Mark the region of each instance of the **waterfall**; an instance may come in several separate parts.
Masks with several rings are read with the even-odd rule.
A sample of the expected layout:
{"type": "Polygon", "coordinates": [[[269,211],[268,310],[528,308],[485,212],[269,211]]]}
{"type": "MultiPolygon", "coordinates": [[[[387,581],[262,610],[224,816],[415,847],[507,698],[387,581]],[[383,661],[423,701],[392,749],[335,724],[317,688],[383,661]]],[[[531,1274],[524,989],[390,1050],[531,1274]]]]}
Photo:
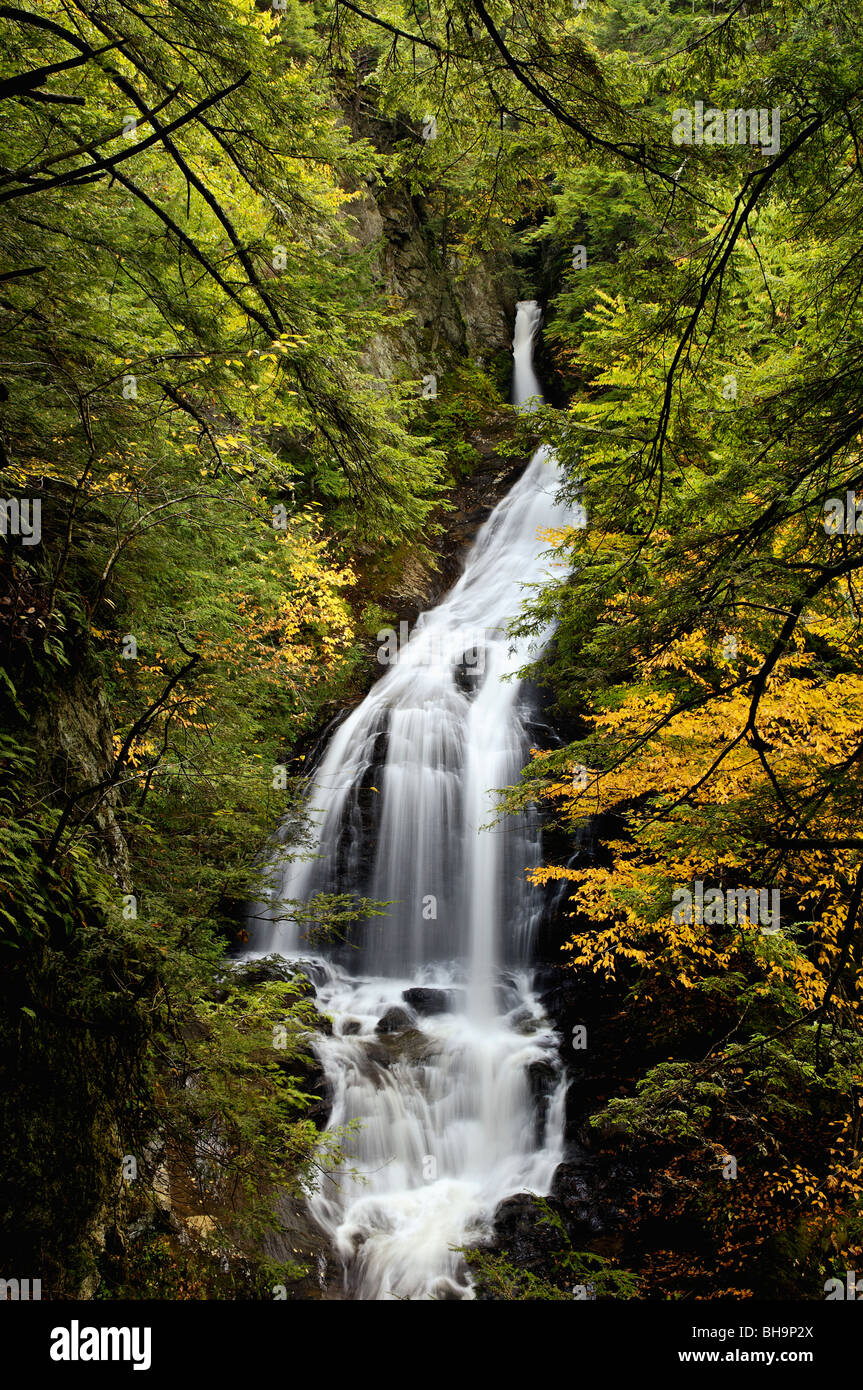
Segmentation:
{"type": "MultiPolygon", "coordinates": [[[[548,642],[551,631],[513,640],[506,631],[526,599],[550,579],[545,529],[583,522],[556,500],[561,481],[555,455],[543,445],[480,530],[457,583],[438,606],[424,614],[369,694],[333,734],[309,789],[310,844],[301,853],[274,852],[269,871],[270,920],[253,935],[254,952],[310,957],[297,924],[280,916],[277,900],[305,900],[320,892],[358,892],[390,904],[386,914],[361,925],[355,946],[326,950],[317,962],[318,1004],[334,1021],[334,1033],[315,1044],[333,1096],[331,1127],[359,1120],[346,1170],[326,1178],[309,1205],[343,1261],[345,1296],[360,1299],[472,1298],[471,1280],[456,1248],[482,1237],[500,1200],[519,1191],[547,1192],[562,1151],[564,1092],[555,1035],[532,992],[531,945],[541,906],[540,894],[526,883],[525,870],[539,861],[539,827],[528,813],[495,824],[495,790],[516,782],[529,757],[530,690],[512,676],[548,642]]],[[[542,397],[531,359],[541,311],[533,301],[518,304],[513,344],[513,400],[522,409],[535,409],[542,397]]]]}

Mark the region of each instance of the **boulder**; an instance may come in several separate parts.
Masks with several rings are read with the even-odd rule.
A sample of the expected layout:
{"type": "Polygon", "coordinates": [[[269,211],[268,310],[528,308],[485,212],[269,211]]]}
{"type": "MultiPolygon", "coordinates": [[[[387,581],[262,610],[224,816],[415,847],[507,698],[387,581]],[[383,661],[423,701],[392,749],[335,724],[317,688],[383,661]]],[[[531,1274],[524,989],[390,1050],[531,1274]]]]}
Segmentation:
{"type": "Polygon", "coordinates": [[[536,1034],[540,1025],[529,1007],[525,1005],[515,1010],[510,1016],[508,1020],[510,1026],[514,1031],[524,1035],[536,1034]]]}
{"type": "Polygon", "coordinates": [[[391,1006],[377,1022],[375,1031],[380,1034],[386,1034],[398,1032],[412,1027],[416,1019],[412,1012],[399,1006],[391,1006]]]}
{"type": "MultiPolygon", "coordinates": [[[[502,1202],[495,1211],[493,1229],[493,1248],[505,1252],[508,1258],[519,1267],[546,1275],[551,1272],[551,1259],[565,1244],[560,1232],[545,1221],[546,1210],[532,1194],[518,1193],[502,1202]]],[[[548,1204],[554,1211],[558,1204],[550,1200],[548,1204]]]]}
{"type": "Polygon", "coordinates": [[[325,984],[329,976],[327,967],[319,961],[304,959],[299,959],[291,963],[296,975],[304,978],[316,989],[325,984]]]}
{"type": "Polygon", "coordinates": [[[325,1036],[332,1037],[334,1032],[332,1020],[329,1016],[322,1013],[317,1008],[314,1010],[315,1018],[313,1025],[315,1031],[319,1032],[325,1036]]]}
{"type": "Polygon", "coordinates": [[[539,1060],[530,1064],[527,1069],[530,1089],[535,1104],[547,1104],[556,1087],[559,1073],[549,1061],[539,1060]]]}
{"type": "Polygon", "coordinates": [[[395,1033],[381,1034],[378,1042],[367,1049],[368,1059],[377,1065],[387,1068],[397,1062],[414,1063],[426,1061],[436,1055],[433,1040],[413,1026],[395,1033]]]}
{"type": "Polygon", "coordinates": [[[551,1191],[551,1197],[565,1209],[570,1230],[577,1223],[581,1241],[603,1231],[602,1217],[597,1200],[595,1176],[583,1162],[568,1161],[559,1164],[553,1176],[551,1191]]]}
{"type": "Polygon", "coordinates": [[[419,1015],[434,1015],[453,1011],[455,1004],[455,994],[453,990],[428,987],[414,987],[404,991],[401,998],[419,1015]]]}

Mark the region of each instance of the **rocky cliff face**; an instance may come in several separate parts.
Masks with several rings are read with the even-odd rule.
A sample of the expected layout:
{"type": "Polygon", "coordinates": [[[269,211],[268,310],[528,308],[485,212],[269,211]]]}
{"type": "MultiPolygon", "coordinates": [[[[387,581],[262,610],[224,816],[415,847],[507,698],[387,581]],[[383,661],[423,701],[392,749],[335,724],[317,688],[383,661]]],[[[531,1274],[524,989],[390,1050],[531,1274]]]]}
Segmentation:
{"type": "MultiPolygon", "coordinates": [[[[484,368],[506,400],[510,389],[513,329],[520,278],[511,257],[501,251],[467,263],[445,245],[440,208],[401,185],[369,182],[358,187],[344,212],[352,221],[358,241],[372,256],[375,270],[392,304],[406,312],[408,321],[392,332],[377,335],[368,346],[365,366],[386,381],[420,380],[433,374],[437,393],[445,399],[457,366],[470,360],[484,368]]],[[[529,459],[503,456],[498,450],[511,434],[511,420],[506,413],[490,411],[481,425],[467,431],[463,441],[475,451],[475,464],[456,483],[437,519],[443,530],[427,543],[432,558],[422,557],[414,547],[405,547],[374,598],[400,622],[413,623],[420,612],[438,602],[460,575],[465,550],[496,504],[511,486],[529,459]]],[[[395,138],[404,138],[404,128],[360,114],[347,103],[345,109],[354,131],[385,152],[391,152],[395,138]]],[[[369,683],[381,670],[371,663],[369,683]]],[[[370,661],[374,661],[374,644],[369,644],[370,661]]]]}
{"type": "Polygon", "coordinates": [[[375,267],[391,298],[411,315],[408,325],[390,337],[378,336],[369,347],[368,366],[386,380],[435,373],[443,384],[447,366],[459,355],[489,360],[497,353],[509,353],[517,294],[512,262],[501,254],[468,265],[451,252],[442,254],[429,225],[429,207],[423,199],[396,188],[362,188],[345,211],[353,219],[360,244],[375,248],[375,267]]]}
{"type": "MultiPolygon", "coordinates": [[[[488,362],[497,354],[509,355],[519,282],[511,258],[503,252],[468,262],[462,260],[449,242],[446,202],[411,191],[404,182],[381,183],[371,180],[348,190],[356,195],[344,211],[352,218],[360,245],[373,250],[373,265],[391,300],[406,310],[411,319],[397,334],[378,338],[369,345],[368,366],[386,380],[420,376],[433,372],[440,377],[457,357],[468,355],[488,362]]],[[[359,86],[342,94],[342,110],[354,134],[389,156],[405,138],[407,124],[374,116],[368,109],[366,89],[359,86]]],[[[421,134],[416,132],[417,144],[421,149],[421,134]]]]}
{"type": "Polygon", "coordinates": [[[64,796],[73,800],[73,819],[82,818],[89,811],[88,823],[95,832],[97,856],[123,892],[131,891],[129,854],[124,836],[117,818],[118,791],[104,786],[114,764],[113,724],[107,699],[93,672],[72,668],[63,684],[41,692],[32,720],[32,730],[37,753],[37,767],[41,769],[47,790],[62,788],[64,796]]]}

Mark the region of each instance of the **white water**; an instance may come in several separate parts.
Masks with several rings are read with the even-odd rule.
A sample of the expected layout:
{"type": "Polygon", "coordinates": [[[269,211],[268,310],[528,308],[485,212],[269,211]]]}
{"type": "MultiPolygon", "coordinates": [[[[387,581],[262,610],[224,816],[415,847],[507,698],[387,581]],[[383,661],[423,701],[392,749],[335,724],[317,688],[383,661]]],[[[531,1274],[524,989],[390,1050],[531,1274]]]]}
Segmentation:
{"type": "MultiPolygon", "coordinates": [[[[331,1127],[358,1118],[362,1129],[350,1146],[351,1171],[325,1179],[310,1208],[343,1259],[345,1293],[352,1298],[470,1298],[473,1291],[462,1259],[454,1250],[487,1232],[497,1203],[517,1191],[547,1192],[562,1151],[564,1090],[554,1036],[531,991],[530,950],[541,899],[525,882],[525,869],[539,860],[539,833],[526,815],[486,829],[495,812],[494,790],[516,782],[529,756],[530,697],[518,679],[505,680],[541,650],[551,632],[529,641],[506,636],[523,603],[551,574],[542,530],[582,521],[555,501],[561,478],[552,452],[543,446],[478,534],[459,581],[436,608],[423,615],[393,665],[334,734],[309,788],[313,859],[277,855],[270,866],[271,900],[307,899],[317,892],[353,891],[393,904],[388,913],[359,927],[360,950],[330,950],[318,963],[318,1005],[334,1022],[334,1034],[315,1043],[333,1095],[331,1127]],[[381,1036],[375,1027],[388,1008],[405,1005],[401,991],[419,986],[449,990],[450,1011],[413,1017],[409,1028],[381,1036]],[[552,1083],[540,1108],[531,1094],[529,1068],[536,1063],[552,1083]]],[[[513,347],[515,403],[529,410],[542,398],[532,364],[533,339],[541,318],[537,304],[518,305],[513,347]]],[[[309,960],[298,926],[269,906],[270,922],[254,934],[254,954],[276,951],[309,960]]]]}

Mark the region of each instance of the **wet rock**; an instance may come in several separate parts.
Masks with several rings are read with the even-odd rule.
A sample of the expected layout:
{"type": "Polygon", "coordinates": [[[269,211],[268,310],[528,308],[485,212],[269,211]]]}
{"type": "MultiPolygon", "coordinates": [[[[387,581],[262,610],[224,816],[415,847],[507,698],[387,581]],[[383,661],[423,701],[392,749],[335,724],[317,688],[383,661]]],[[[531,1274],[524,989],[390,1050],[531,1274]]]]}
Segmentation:
{"type": "MultiPolygon", "coordinates": [[[[600,1234],[604,1228],[600,1219],[603,1203],[594,1190],[595,1176],[581,1158],[557,1166],[553,1180],[551,1196],[542,1199],[527,1193],[518,1193],[499,1204],[494,1215],[491,1241],[483,1248],[491,1253],[504,1255],[513,1264],[561,1287],[569,1282],[560,1258],[568,1250],[587,1250],[605,1254],[616,1259],[622,1255],[622,1242],[618,1235],[600,1234]],[[549,1211],[563,1223],[564,1231],[547,1220],[549,1211]]],[[[489,1293],[480,1288],[478,1296],[482,1301],[489,1298],[489,1293]]]]}
{"type": "Polygon", "coordinates": [[[494,995],[498,1009],[502,1012],[507,1013],[518,1007],[521,1002],[521,995],[515,985],[507,981],[502,981],[494,986],[494,995]]]}
{"type": "Polygon", "coordinates": [[[484,652],[478,648],[474,648],[465,653],[461,661],[456,663],[453,669],[453,679],[458,688],[465,694],[472,698],[476,694],[482,681],[485,667],[484,652]]]}
{"type": "Polygon", "coordinates": [[[330,1017],[315,1009],[314,1012],[315,1017],[313,1024],[315,1031],[319,1032],[328,1037],[332,1037],[334,1032],[333,1024],[330,1017]]]}
{"type": "Polygon", "coordinates": [[[558,1071],[549,1061],[539,1060],[530,1064],[527,1069],[528,1081],[534,1108],[537,1144],[541,1144],[544,1138],[549,1104],[558,1080],[558,1071]]]}
{"type": "Polygon", "coordinates": [[[381,1035],[378,1043],[369,1049],[369,1056],[379,1065],[387,1068],[396,1062],[414,1063],[428,1060],[438,1054],[432,1040],[416,1028],[411,1027],[402,1031],[381,1035]]]}
{"type": "Polygon", "coordinates": [[[361,1021],[353,1018],[347,1018],[342,1021],[341,1036],[353,1036],[360,1033],[362,1026],[361,1021]]]}
{"type": "Polygon", "coordinates": [[[417,1013],[421,1015],[434,1015],[454,1011],[456,1000],[455,992],[447,989],[424,987],[416,987],[403,991],[402,998],[417,1013]]]}
{"type": "Polygon", "coordinates": [[[596,1177],[584,1163],[576,1160],[562,1163],[556,1169],[552,1179],[551,1194],[566,1212],[569,1227],[574,1221],[584,1232],[585,1237],[599,1233],[605,1228],[597,1202],[596,1177]]]}
{"type": "Polygon", "coordinates": [[[558,1074],[555,1068],[549,1061],[539,1060],[530,1064],[527,1069],[530,1089],[535,1102],[547,1101],[554,1091],[558,1078],[558,1074]]]}
{"type": "Polygon", "coordinates": [[[513,1012],[509,1019],[509,1023],[513,1030],[524,1035],[532,1034],[538,1031],[539,1023],[528,1006],[522,1006],[513,1012]]]}
{"type": "Polygon", "coordinates": [[[288,1300],[338,1300],[343,1297],[341,1264],[328,1237],[311,1215],[304,1200],[284,1196],[278,1203],[278,1213],[283,1226],[280,1230],[267,1232],[262,1239],[262,1251],[274,1260],[303,1268],[305,1272],[296,1280],[288,1284],[286,1290],[288,1300]]]}
{"type": "Polygon", "coordinates": [[[554,1198],[566,1206],[588,1202],[590,1197],[590,1185],[588,1181],[584,1163],[577,1161],[566,1161],[559,1164],[553,1175],[551,1191],[554,1198]]]}
{"type": "Polygon", "coordinates": [[[581,980],[574,976],[562,976],[558,975],[550,986],[541,994],[541,1005],[548,1015],[560,1029],[565,1037],[570,1037],[573,1025],[584,1020],[585,991],[581,980]]]}
{"type": "Polygon", "coordinates": [[[398,1032],[412,1027],[415,1022],[415,1015],[407,1009],[397,1006],[391,1006],[377,1022],[375,1031],[380,1034],[386,1034],[398,1032]]]}
{"type": "MultiPolygon", "coordinates": [[[[493,1227],[493,1245],[498,1250],[505,1251],[509,1259],[518,1266],[536,1272],[544,1272],[555,1254],[561,1250],[563,1242],[560,1232],[546,1221],[546,1211],[535,1196],[528,1193],[518,1193],[502,1202],[495,1211],[493,1227]]],[[[554,1210],[555,1202],[548,1202],[554,1210]]]]}
{"type": "Polygon", "coordinates": [[[329,977],[327,968],[320,961],[302,959],[291,962],[296,975],[304,978],[314,987],[314,991],[326,982],[329,977]]]}

